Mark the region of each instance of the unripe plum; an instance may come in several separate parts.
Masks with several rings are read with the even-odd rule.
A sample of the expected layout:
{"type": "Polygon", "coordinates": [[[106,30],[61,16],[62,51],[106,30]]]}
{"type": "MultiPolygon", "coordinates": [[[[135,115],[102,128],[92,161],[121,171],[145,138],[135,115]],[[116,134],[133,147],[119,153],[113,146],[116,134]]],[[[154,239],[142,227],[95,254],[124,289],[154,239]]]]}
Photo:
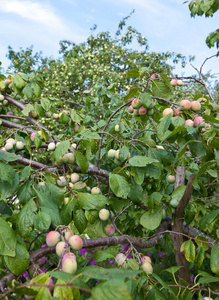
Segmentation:
{"type": "Polygon", "coordinates": [[[97,187],[93,187],[91,190],[91,194],[95,194],[93,195],[97,194],[100,194],[101,192],[99,188],[97,187]]]}
{"type": "Polygon", "coordinates": [[[161,145],[156,145],[156,148],[164,150],[164,147],[161,145]]]}
{"type": "Polygon", "coordinates": [[[145,115],[147,113],[147,109],[143,106],[142,105],[139,109],[139,115],[145,115]]]}
{"type": "Polygon", "coordinates": [[[116,124],[114,130],[115,128],[115,130],[117,133],[120,129],[119,124],[116,124]]]}
{"type": "Polygon", "coordinates": [[[54,119],[58,119],[59,118],[59,114],[53,113],[53,117],[54,119]]]}
{"type": "Polygon", "coordinates": [[[4,147],[6,151],[9,151],[13,149],[13,144],[11,142],[7,142],[5,145],[5,147],[4,147]]]}
{"type": "Polygon", "coordinates": [[[73,164],[75,161],[75,157],[74,153],[66,153],[65,156],[67,157],[67,161],[69,164],[73,164]]]}
{"type": "Polygon", "coordinates": [[[57,243],[56,246],[56,254],[60,257],[62,255],[63,251],[67,252],[69,248],[70,247],[65,247],[66,243],[63,241],[61,241],[57,243]]]}
{"type": "Polygon", "coordinates": [[[56,181],[57,185],[60,187],[65,187],[67,183],[67,182],[64,176],[60,176],[59,178],[60,179],[56,181]]]}
{"type": "Polygon", "coordinates": [[[53,247],[57,245],[57,244],[60,240],[60,234],[56,231],[51,231],[47,234],[46,239],[46,243],[48,246],[49,247],[53,247]]]}
{"type": "Polygon", "coordinates": [[[194,124],[193,120],[189,119],[188,118],[185,122],[185,126],[189,126],[193,127],[194,125],[194,124]]]}
{"type": "Polygon", "coordinates": [[[153,273],[153,269],[152,265],[148,262],[144,262],[141,266],[143,270],[144,270],[147,275],[148,273],[148,275],[153,273]]]}
{"type": "Polygon", "coordinates": [[[141,259],[142,263],[143,263],[147,262],[151,264],[151,258],[148,256],[142,256],[141,259]]]}
{"type": "Polygon", "coordinates": [[[24,143],[21,141],[17,141],[16,144],[16,148],[20,150],[24,149],[24,143]]]}
{"type": "Polygon", "coordinates": [[[65,239],[68,240],[69,240],[70,237],[74,235],[73,234],[71,230],[69,229],[68,228],[65,232],[65,239]]]}
{"type": "Polygon", "coordinates": [[[0,101],[3,101],[4,99],[4,97],[1,93],[0,95],[0,101]]]}
{"type": "Polygon", "coordinates": [[[126,255],[122,253],[121,253],[117,254],[117,255],[115,259],[116,262],[118,266],[122,265],[126,260],[126,255]]]}
{"type": "Polygon", "coordinates": [[[3,105],[7,106],[9,104],[8,100],[3,100],[3,105]]]}
{"type": "Polygon", "coordinates": [[[112,236],[115,232],[115,228],[113,224],[108,224],[105,228],[105,232],[107,236],[112,236]]]}
{"type": "Polygon", "coordinates": [[[177,86],[177,80],[176,79],[172,79],[170,82],[171,85],[173,86],[177,86]]]}
{"type": "Polygon", "coordinates": [[[139,114],[139,110],[138,109],[134,109],[133,114],[134,116],[138,116],[139,114]]]}
{"type": "Polygon", "coordinates": [[[163,114],[163,116],[165,116],[169,114],[171,114],[173,117],[173,109],[169,108],[165,108],[167,109],[164,109],[163,114]]]}
{"type": "Polygon", "coordinates": [[[50,142],[48,145],[48,150],[51,151],[55,150],[56,146],[54,142],[50,142]]]}
{"type": "Polygon", "coordinates": [[[176,208],[178,206],[179,202],[180,201],[174,198],[172,200],[171,198],[170,205],[174,208],[176,208]]]}
{"type": "Polygon", "coordinates": [[[173,183],[175,182],[175,176],[173,175],[168,175],[167,177],[167,181],[172,184],[173,183]]]}
{"type": "Polygon", "coordinates": [[[73,250],[78,250],[82,249],[83,245],[83,241],[80,236],[76,235],[74,235],[69,238],[69,243],[73,250]]]}
{"type": "Polygon", "coordinates": [[[7,139],[6,143],[12,143],[13,146],[16,145],[16,140],[12,138],[8,138],[10,139],[7,139]]]}
{"type": "Polygon", "coordinates": [[[200,125],[201,126],[202,126],[206,123],[204,123],[204,119],[200,116],[199,116],[195,118],[194,121],[194,126],[196,127],[200,125]]]}
{"type": "Polygon", "coordinates": [[[110,213],[109,210],[108,210],[104,208],[99,211],[99,216],[100,220],[105,221],[109,218],[110,213]]]}
{"type": "Polygon", "coordinates": [[[184,110],[189,110],[191,107],[191,102],[188,100],[182,100],[180,103],[181,108],[184,110]]]}
{"type": "Polygon", "coordinates": [[[72,148],[76,149],[77,148],[77,144],[76,143],[72,143],[71,147],[72,145],[72,148]]]}
{"type": "Polygon", "coordinates": [[[115,156],[116,150],[112,149],[111,148],[108,152],[108,158],[115,158],[115,156]]]}
{"type": "Polygon", "coordinates": [[[115,158],[119,160],[119,151],[121,150],[117,149],[119,150],[116,150],[115,154],[115,158]]]}
{"type": "Polygon", "coordinates": [[[69,258],[65,259],[62,263],[62,271],[70,274],[74,274],[77,270],[77,264],[76,260],[72,260],[69,258]]]}
{"type": "Polygon", "coordinates": [[[192,101],[191,104],[191,110],[196,111],[202,110],[201,109],[201,105],[199,101],[192,101]]]}
{"type": "Polygon", "coordinates": [[[72,173],[71,176],[71,181],[72,183],[76,183],[79,179],[79,175],[76,173],[72,173]]]}
{"type": "Polygon", "coordinates": [[[134,98],[131,104],[133,105],[131,106],[135,109],[137,109],[141,106],[141,102],[139,98],[134,98]]]}
{"type": "Polygon", "coordinates": [[[178,86],[182,86],[183,85],[183,81],[179,79],[178,81],[177,79],[177,84],[178,86]]]}

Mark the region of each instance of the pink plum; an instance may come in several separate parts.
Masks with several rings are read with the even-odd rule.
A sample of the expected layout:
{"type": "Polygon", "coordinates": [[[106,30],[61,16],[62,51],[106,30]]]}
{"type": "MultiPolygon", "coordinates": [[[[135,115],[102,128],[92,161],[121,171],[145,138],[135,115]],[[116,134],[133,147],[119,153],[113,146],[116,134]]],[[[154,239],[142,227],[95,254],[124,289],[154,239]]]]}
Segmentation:
{"type": "Polygon", "coordinates": [[[191,107],[191,102],[189,100],[185,100],[185,99],[181,101],[180,104],[181,108],[184,110],[189,110],[191,107]]]}
{"type": "Polygon", "coordinates": [[[56,231],[51,231],[47,234],[46,239],[46,243],[48,246],[49,247],[53,247],[57,245],[57,244],[60,240],[60,234],[56,231]]]}

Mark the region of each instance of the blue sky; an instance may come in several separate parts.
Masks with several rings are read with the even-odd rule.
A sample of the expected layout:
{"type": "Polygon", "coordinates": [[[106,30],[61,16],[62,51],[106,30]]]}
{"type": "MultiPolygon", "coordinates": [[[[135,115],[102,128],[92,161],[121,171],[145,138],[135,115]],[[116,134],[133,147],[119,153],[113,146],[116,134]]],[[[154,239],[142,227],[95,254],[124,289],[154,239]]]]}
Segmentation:
{"type": "MultiPolygon", "coordinates": [[[[76,43],[84,42],[90,33],[90,28],[97,23],[97,32],[104,31],[109,31],[113,36],[117,28],[120,20],[126,16],[135,8],[135,12],[129,20],[127,24],[137,28],[148,41],[149,47],[149,51],[164,52],[168,51],[173,52],[180,53],[186,56],[195,54],[196,58],[193,64],[198,69],[206,58],[216,54],[216,49],[209,49],[205,43],[205,39],[209,32],[216,30],[219,26],[217,21],[219,18],[219,12],[216,13],[213,18],[207,18],[201,17],[191,18],[188,4],[183,4],[184,0],[80,0],[0,0],[0,7],[0,59],[5,70],[8,66],[9,62],[5,56],[9,45],[16,51],[21,47],[25,48],[34,45],[34,51],[42,51],[45,56],[49,56],[58,57],[59,43],[60,40],[70,40],[76,43]]],[[[210,70],[219,77],[219,58],[213,58],[206,63],[203,69],[204,73],[210,70]]],[[[179,75],[187,75],[196,74],[196,72],[190,65],[185,69],[177,68],[175,73],[179,75]]]]}

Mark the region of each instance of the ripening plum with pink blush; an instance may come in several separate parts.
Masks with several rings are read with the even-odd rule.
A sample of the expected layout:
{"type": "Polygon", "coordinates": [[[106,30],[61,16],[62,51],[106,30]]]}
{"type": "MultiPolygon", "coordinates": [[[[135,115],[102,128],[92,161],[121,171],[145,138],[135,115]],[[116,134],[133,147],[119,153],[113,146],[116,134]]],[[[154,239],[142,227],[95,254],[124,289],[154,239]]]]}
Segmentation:
{"type": "Polygon", "coordinates": [[[77,270],[77,264],[76,260],[72,260],[69,258],[65,259],[62,263],[62,271],[70,274],[74,274],[77,270]]]}
{"type": "Polygon", "coordinates": [[[32,141],[33,141],[36,134],[36,132],[33,132],[30,137],[32,141]]]}
{"type": "Polygon", "coordinates": [[[131,104],[133,105],[131,106],[135,109],[137,109],[141,106],[141,102],[139,98],[134,98],[131,104]]]}
{"type": "Polygon", "coordinates": [[[138,111],[139,113],[139,115],[145,115],[147,113],[147,109],[143,106],[141,106],[138,111]]]}
{"type": "Polygon", "coordinates": [[[193,127],[194,125],[194,124],[193,120],[189,119],[188,118],[185,122],[185,126],[189,126],[193,127]]]}
{"type": "Polygon", "coordinates": [[[196,111],[202,110],[201,109],[201,105],[199,101],[192,101],[191,104],[191,110],[196,111]]]}
{"type": "Polygon", "coordinates": [[[191,102],[188,100],[182,100],[180,103],[181,108],[184,110],[189,110],[191,107],[191,102]]]}
{"type": "Polygon", "coordinates": [[[74,235],[69,238],[69,243],[72,248],[72,249],[77,250],[78,250],[82,249],[83,245],[83,241],[80,236],[76,235],[74,235]]]}
{"type": "Polygon", "coordinates": [[[164,108],[163,115],[164,116],[168,116],[166,115],[171,114],[173,117],[173,109],[171,108],[166,108],[165,110],[164,108]]]}
{"type": "Polygon", "coordinates": [[[47,234],[46,239],[46,243],[48,246],[49,247],[53,247],[57,245],[57,244],[60,240],[60,234],[56,231],[51,231],[47,234]]]}
{"type": "Polygon", "coordinates": [[[62,263],[67,259],[76,260],[76,257],[74,253],[70,252],[64,254],[62,259],[62,263]]]}
{"type": "Polygon", "coordinates": [[[176,79],[172,79],[170,82],[171,85],[173,86],[177,86],[177,80],[176,79]]]}
{"type": "Polygon", "coordinates": [[[113,224],[110,224],[105,227],[105,232],[107,236],[112,236],[115,232],[115,228],[113,224]]]}
{"type": "Polygon", "coordinates": [[[147,262],[151,264],[151,258],[148,256],[145,256],[141,257],[141,259],[142,263],[147,262]]]}
{"type": "Polygon", "coordinates": [[[174,116],[181,116],[181,111],[182,113],[181,108],[178,108],[174,110],[174,116]]]}
{"type": "Polygon", "coordinates": [[[132,105],[130,105],[128,109],[129,114],[130,113],[133,113],[134,109],[132,105]]]}
{"type": "Polygon", "coordinates": [[[204,124],[204,119],[200,116],[199,116],[195,118],[194,121],[194,126],[196,127],[200,125],[200,126],[204,126],[205,122],[204,124]]]}

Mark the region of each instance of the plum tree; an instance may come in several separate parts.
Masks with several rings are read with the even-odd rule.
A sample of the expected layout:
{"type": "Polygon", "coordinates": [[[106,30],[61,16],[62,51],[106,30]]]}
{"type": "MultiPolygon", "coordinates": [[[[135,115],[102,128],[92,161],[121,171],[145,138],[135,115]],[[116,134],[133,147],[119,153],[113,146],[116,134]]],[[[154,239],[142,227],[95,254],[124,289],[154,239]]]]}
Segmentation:
{"type": "Polygon", "coordinates": [[[209,75],[181,77],[175,74],[169,59],[185,63],[185,57],[171,53],[156,53],[147,51],[147,42],[136,29],[129,27],[125,30],[126,19],[121,21],[114,39],[108,32],[92,33],[84,43],[76,44],[69,41],[60,41],[60,59],[42,58],[41,65],[31,50],[15,52],[10,50],[13,65],[9,73],[0,75],[0,90],[5,99],[1,101],[0,178],[0,254],[1,275],[0,282],[0,299],[23,298],[23,292],[37,298],[56,298],[63,294],[67,298],[97,298],[103,294],[110,298],[124,294],[126,299],[165,298],[195,299],[203,295],[217,296],[218,257],[218,221],[219,217],[217,195],[219,166],[218,161],[218,126],[219,112],[217,87],[209,87],[205,80],[209,75]],[[129,43],[136,38],[141,47],[139,51],[128,49],[129,43]],[[25,143],[24,151],[18,151],[14,144],[15,140],[25,143]],[[197,111],[191,107],[193,101],[201,102],[201,109],[197,111]],[[56,143],[54,151],[48,151],[49,143],[56,143]],[[77,174],[78,181],[71,182],[71,174],[77,174]],[[177,79],[177,87],[170,84],[171,78],[177,79]],[[110,221],[106,217],[109,213],[98,216],[107,209],[110,213],[110,221]],[[8,101],[8,107],[3,104],[4,100],[8,101]],[[64,274],[59,271],[68,272],[73,275],[64,274]],[[65,246],[68,253],[62,253],[65,246]],[[34,111],[39,115],[34,119],[34,111]],[[178,86],[182,79],[183,87],[178,86]],[[6,151],[9,142],[11,149],[6,151]],[[170,112],[164,116],[165,109],[170,112]],[[173,270],[168,273],[161,270],[173,270]],[[75,288],[70,287],[70,280],[75,288]],[[54,280],[50,282],[51,274],[54,280]]]}

